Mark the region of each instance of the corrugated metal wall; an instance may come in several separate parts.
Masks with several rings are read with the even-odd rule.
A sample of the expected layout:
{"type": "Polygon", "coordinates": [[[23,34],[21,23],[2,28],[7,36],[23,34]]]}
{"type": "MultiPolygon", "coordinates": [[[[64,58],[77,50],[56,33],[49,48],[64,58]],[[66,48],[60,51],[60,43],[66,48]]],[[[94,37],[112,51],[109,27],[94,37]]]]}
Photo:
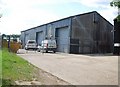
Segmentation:
{"type": "Polygon", "coordinates": [[[66,18],[66,19],[53,22],[40,26],[34,28],[21,32],[21,40],[24,40],[22,41],[23,43],[23,47],[24,47],[28,39],[29,40],[36,40],[36,41],[39,45],[43,39],[44,40],[45,38],[50,39],[50,38],[52,39],[56,39],[57,41],[57,46],[59,46],[58,50],[56,51],[69,53],[69,49],[70,39],[69,41],[70,37],[70,28],[71,20],[70,18],[66,18]],[[56,32],[59,28],[58,34],[60,34],[58,35],[57,34],[56,32]],[[64,45],[62,44],[61,45],[61,41],[63,43],[64,42],[65,44],[64,45]],[[67,28],[63,30],[64,27],[68,27],[67,28]],[[56,36],[59,36],[59,39],[58,37],[56,36]],[[64,32],[65,31],[67,32],[64,32]],[[65,34],[62,34],[63,33],[65,34]]]}
{"type": "Polygon", "coordinates": [[[69,46],[69,27],[67,26],[65,27],[57,28],[56,31],[57,36],[56,34],[57,38],[56,36],[57,43],[57,49],[60,53],[61,52],[69,53],[69,48],[68,50],[69,46]]]}
{"type": "Polygon", "coordinates": [[[98,45],[98,53],[112,53],[113,51],[113,41],[114,43],[113,36],[114,38],[113,33],[114,33],[113,30],[113,25],[111,24],[105,19],[98,14],[99,19],[98,26],[99,32],[98,30],[99,34],[98,45]]]}
{"type": "Polygon", "coordinates": [[[25,34],[23,33],[26,33],[22,31],[20,37],[20,39],[22,44],[22,48],[24,48],[25,42],[24,43],[25,34]]]}
{"type": "Polygon", "coordinates": [[[27,31],[21,32],[21,35],[22,41],[23,47],[24,47],[28,39],[29,40],[35,40],[35,35],[36,35],[34,31],[34,29],[32,29],[27,31]]]}
{"type": "Polygon", "coordinates": [[[41,44],[41,41],[45,39],[46,35],[46,25],[42,25],[44,26],[37,27],[34,29],[35,35],[36,36],[34,36],[37,43],[37,44],[41,44]]]}
{"type": "Polygon", "coordinates": [[[71,26],[70,28],[71,24],[71,20],[72,19],[69,18],[59,21],[53,23],[53,28],[55,29],[54,36],[55,34],[55,38],[57,42],[57,48],[58,46],[57,50],[58,52],[62,52],[69,53],[70,45],[70,30],[71,26]]]}
{"type": "Polygon", "coordinates": [[[72,33],[71,38],[72,39],[78,39],[79,41],[79,52],[77,53],[91,53],[92,48],[92,44],[94,44],[93,41],[94,41],[93,38],[93,34],[92,33],[94,32],[92,32],[94,29],[93,18],[93,14],[85,14],[81,15],[75,16],[72,18],[72,28],[71,35],[72,33]]]}
{"type": "Polygon", "coordinates": [[[109,53],[113,51],[113,31],[112,33],[113,26],[106,20],[96,12],[92,12],[90,13],[89,13],[81,15],[74,16],[72,19],[72,26],[71,39],[78,39],[79,41],[79,53],[109,53]]]}

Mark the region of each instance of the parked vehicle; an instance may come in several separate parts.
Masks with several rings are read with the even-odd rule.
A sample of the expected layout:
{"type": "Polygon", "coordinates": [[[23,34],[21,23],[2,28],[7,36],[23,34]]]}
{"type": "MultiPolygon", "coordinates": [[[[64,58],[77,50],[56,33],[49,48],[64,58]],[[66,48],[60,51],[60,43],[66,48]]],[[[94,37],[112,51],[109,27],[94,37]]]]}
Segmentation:
{"type": "Polygon", "coordinates": [[[120,55],[120,43],[114,43],[114,50],[113,54],[118,55],[120,55]]]}
{"type": "Polygon", "coordinates": [[[57,48],[56,44],[56,40],[43,40],[39,46],[38,45],[38,49],[39,53],[40,51],[44,52],[53,51],[55,53],[57,48]]]}
{"type": "Polygon", "coordinates": [[[35,40],[28,40],[25,46],[25,49],[28,50],[30,49],[37,50],[37,44],[35,40]]]}

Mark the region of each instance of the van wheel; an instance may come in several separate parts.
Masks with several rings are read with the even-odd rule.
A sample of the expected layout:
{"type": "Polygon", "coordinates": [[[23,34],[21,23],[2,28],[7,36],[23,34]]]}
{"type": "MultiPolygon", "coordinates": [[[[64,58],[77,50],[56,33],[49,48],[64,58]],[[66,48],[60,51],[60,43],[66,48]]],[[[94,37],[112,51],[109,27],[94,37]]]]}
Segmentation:
{"type": "Polygon", "coordinates": [[[25,50],[28,50],[28,48],[25,48],[25,50]]]}
{"type": "Polygon", "coordinates": [[[40,52],[40,50],[36,50],[39,52],[40,52]]]}
{"type": "Polygon", "coordinates": [[[52,51],[55,53],[56,53],[56,51],[52,51]]]}
{"type": "Polygon", "coordinates": [[[46,52],[47,53],[48,53],[47,49],[46,52]]]}
{"type": "Polygon", "coordinates": [[[42,53],[44,53],[44,51],[42,50],[39,51],[42,53]]]}

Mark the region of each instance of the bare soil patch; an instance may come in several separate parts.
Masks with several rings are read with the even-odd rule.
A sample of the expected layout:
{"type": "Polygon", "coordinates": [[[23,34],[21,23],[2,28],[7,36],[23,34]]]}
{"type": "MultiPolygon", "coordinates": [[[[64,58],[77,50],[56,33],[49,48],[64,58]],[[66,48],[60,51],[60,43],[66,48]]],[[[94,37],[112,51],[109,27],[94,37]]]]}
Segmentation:
{"type": "Polygon", "coordinates": [[[19,81],[15,81],[15,83],[18,85],[71,85],[71,84],[53,75],[41,69],[37,69],[39,70],[36,70],[35,75],[35,79],[34,77],[32,81],[21,81],[23,80],[19,81]]]}

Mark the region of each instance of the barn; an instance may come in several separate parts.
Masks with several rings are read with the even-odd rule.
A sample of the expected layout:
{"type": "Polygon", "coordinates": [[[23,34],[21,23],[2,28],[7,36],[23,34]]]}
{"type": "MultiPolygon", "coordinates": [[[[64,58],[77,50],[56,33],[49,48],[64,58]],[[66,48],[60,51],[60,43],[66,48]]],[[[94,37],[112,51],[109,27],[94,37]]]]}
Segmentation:
{"type": "Polygon", "coordinates": [[[113,36],[113,25],[100,15],[98,12],[95,11],[91,12],[90,12],[82,14],[72,16],[55,21],[45,24],[29,29],[22,31],[21,32],[21,36],[20,38],[22,42],[23,48],[28,40],[36,40],[37,44],[40,44],[42,40],[46,39],[44,38],[50,39],[52,35],[52,39],[56,39],[57,45],[57,50],[58,52],[71,53],[85,54],[102,53],[112,53],[113,51],[113,41],[114,43],[113,36]]]}

